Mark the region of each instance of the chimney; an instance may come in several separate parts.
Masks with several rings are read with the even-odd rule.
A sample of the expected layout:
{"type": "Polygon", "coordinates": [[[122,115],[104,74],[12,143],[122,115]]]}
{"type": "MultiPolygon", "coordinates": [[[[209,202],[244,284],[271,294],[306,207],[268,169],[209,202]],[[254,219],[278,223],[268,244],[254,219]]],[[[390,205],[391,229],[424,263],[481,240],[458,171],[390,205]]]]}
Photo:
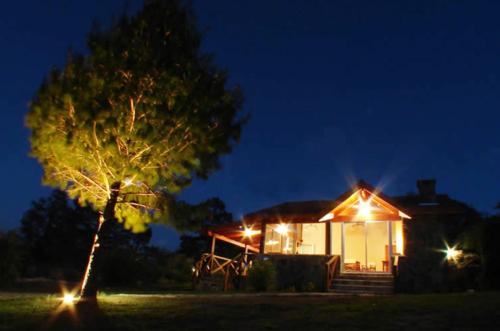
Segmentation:
{"type": "Polygon", "coordinates": [[[421,180],[417,180],[417,186],[421,199],[427,201],[434,201],[436,198],[436,180],[434,179],[419,179],[421,180]]]}

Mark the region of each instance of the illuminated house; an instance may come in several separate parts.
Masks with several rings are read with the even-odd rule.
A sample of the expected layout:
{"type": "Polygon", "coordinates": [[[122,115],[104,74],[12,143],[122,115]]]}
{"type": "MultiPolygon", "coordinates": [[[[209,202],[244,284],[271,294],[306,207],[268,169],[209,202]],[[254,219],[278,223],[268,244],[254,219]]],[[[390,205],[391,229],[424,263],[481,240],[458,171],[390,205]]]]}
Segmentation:
{"type": "Polygon", "coordinates": [[[416,215],[418,220],[424,215],[436,216],[443,213],[455,217],[464,213],[463,204],[450,203],[451,199],[444,196],[436,196],[434,190],[435,181],[419,181],[420,196],[407,196],[391,199],[373,187],[361,181],[334,201],[308,201],[284,203],[248,214],[238,223],[209,229],[208,234],[213,238],[211,252],[205,254],[195,267],[194,272],[198,277],[219,272],[225,275],[224,288],[230,287],[231,277],[246,275],[250,257],[283,261],[317,261],[324,266],[325,273],[324,280],[325,289],[330,289],[335,283],[340,287],[344,282],[346,290],[359,281],[368,286],[379,284],[387,285],[386,291],[391,293],[393,276],[397,271],[400,258],[405,256],[408,226],[416,215]],[[216,255],[216,241],[223,241],[242,248],[242,254],[231,259],[216,255]]]}

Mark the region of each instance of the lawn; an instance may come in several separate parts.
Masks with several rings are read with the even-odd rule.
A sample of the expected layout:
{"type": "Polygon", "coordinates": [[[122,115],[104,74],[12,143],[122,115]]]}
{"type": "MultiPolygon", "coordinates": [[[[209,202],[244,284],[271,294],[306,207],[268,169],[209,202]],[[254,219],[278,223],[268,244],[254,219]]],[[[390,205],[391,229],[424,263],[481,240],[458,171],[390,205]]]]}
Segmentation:
{"type": "Polygon", "coordinates": [[[22,294],[0,294],[0,330],[68,330],[72,329],[85,330],[105,329],[110,330],[294,330],[361,329],[396,330],[419,329],[500,329],[500,293],[485,293],[442,294],[430,295],[401,295],[382,297],[350,297],[315,295],[289,296],[267,295],[263,296],[247,295],[215,295],[211,294],[191,295],[102,295],[99,299],[100,312],[98,317],[90,318],[81,312],[70,318],[78,321],[69,326],[57,326],[58,315],[69,315],[68,310],[57,313],[62,307],[59,299],[54,296],[22,294]]]}

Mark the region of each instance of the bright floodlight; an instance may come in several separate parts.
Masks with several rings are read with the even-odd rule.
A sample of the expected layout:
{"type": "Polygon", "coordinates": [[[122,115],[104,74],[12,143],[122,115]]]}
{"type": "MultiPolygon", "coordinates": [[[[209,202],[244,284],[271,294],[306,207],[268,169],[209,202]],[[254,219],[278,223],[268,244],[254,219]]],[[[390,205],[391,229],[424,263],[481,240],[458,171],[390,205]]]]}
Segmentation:
{"type": "Polygon", "coordinates": [[[127,187],[133,184],[133,180],[130,178],[125,178],[123,181],[125,187],[127,187]]]}
{"type": "Polygon", "coordinates": [[[260,231],[251,229],[252,228],[245,228],[244,231],[244,237],[250,237],[256,234],[260,233],[260,231]]]}
{"type": "Polygon", "coordinates": [[[358,208],[358,215],[359,215],[363,217],[367,217],[370,215],[372,208],[372,207],[369,200],[364,200],[360,199],[359,201],[358,208]]]}
{"type": "Polygon", "coordinates": [[[446,255],[447,260],[455,260],[461,252],[461,251],[455,249],[455,247],[447,247],[446,254],[446,255]]]}
{"type": "Polygon", "coordinates": [[[71,304],[73,303],[75,298],[74,299],[74,295],[70,293],[66,293],[66,295],[65,293],[62,300],[64,304],[71,304]]]}
{"type": "Polygon", "coordinates": [[[279,224],[276,229],[276,233],[277,232],[282,235],[286,235],[288,231],[288,225],[286,224],[279,224]]]}

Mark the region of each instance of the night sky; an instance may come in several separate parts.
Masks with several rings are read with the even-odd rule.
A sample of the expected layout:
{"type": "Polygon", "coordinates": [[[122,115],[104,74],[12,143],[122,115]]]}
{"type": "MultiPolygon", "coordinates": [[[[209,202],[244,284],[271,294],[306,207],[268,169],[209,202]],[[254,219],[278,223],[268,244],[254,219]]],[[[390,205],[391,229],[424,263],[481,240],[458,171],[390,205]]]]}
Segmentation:
{"type": "MultiPolygon", "coordinates": [[[[415,181],[420,178],[436,178],[438,191],[470,204],[483,212],[492,212],[492,208],[500,199],[500,23],[500,1],[233,1],[199,1],[194,2],[200,26],[207,30],[203,48],[215,54],[218,63],[229,70],[232,83],[241,84],[246,97],[244,112],[251,114],[251,119],[233,153],[223,158],[223,168],[207,181],[197,181],[183,195],[188,201],[197,202],[212,196],[221,197],[236,217],[250,211],[286,201],[316,199],[332,199],[346,190],[353,181],[362,178],[391,195],[415,192],[415,181]]],[[[23,123],[28,103],[47,72],[54,66],[63,66],[69,45],[77,51],[85,51],[85,37],[94,18],[106,22],[124,10],[123,0],[96,0],[74,1],[54,0],[6,1],[0,11],[0,106],[2,117],[0,123],[2,189],[0,193],[0,229],[14,229],[31,201],[49,193],[50,189],[41,186],[42,169],[29,155],[28,131],[23,123]]],[[[154,243],[173,248],[177,245],[177,236],[171,231],[155,229],[154,243]]],[[[142,1],[130,1],[129,11],[137,9],[142,1]]]]}

